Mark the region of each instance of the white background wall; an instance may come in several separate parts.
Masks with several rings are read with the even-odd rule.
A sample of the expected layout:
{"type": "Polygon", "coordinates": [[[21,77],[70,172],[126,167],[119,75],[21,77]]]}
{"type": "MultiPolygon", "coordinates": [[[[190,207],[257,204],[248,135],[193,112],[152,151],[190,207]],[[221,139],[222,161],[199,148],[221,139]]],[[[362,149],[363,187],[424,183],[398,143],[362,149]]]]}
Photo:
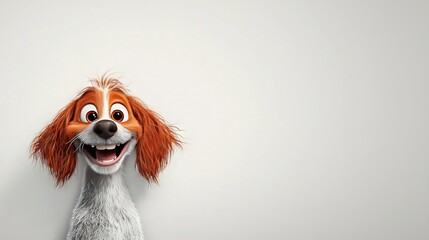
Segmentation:
{"type": "Polygon", "coordinates": [[[128,84],[131,91],[170,122],[183,130],[184,149],[175,152],[170,164],[160,177],[160,185],[149,185],[135,173],[132,164],[127,167],[127,181],[141,215],[146,240],[229,239],[429,239],[429,108],[429,31],[429,5],[426,1],[157,1],[0,1],[1,138],[0,185],[0,239],[64,239],[72,209],[78,195],[82,169],[62,188],[57,189],[46,168],[29,158],[29,145],[32,139],[79,90],[88,85],[87,79],[110,70],[128,84]]]}

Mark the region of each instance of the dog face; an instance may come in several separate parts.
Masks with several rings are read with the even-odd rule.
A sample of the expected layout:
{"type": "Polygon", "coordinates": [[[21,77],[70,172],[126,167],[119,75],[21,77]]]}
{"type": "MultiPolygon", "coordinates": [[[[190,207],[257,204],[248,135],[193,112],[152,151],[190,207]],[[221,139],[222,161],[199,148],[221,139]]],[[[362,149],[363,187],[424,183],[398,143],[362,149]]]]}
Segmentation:
{"type": "Polygon", "coordinates": [[[119,170],[123,162],[131,153],[135,152],[137,168],[146,179],[156,181],[158,173],[166,164],[173,145],[181,145],[171,127],[166,124],[157,114],[147,108],[136,98],[130,95],[118,80],[105,78],[93,81],[93,86],[85,89],[67,106],[63,109],[49,125],[33,140],[32,151],[36,158],[42,159],[60,184],[70,178],[76,166],[76,159],[83,159],[92,170],[100,174],[111,174],[119,170]]]}
{"type": "Polygon", "coordinates": [[[119,92],[108,88],[97,88],[92,91],[86,92],[83,96],[78,99],[72,120],[67,125],[65,130],[68,139],[72,139],[74,146],[77,151],[78,157],[84,159],[91,168],[96,172],[102,174],[111,174],[118,171],[123,161],[135,148],[138,139],[142,134],[142,126],[133,114],[132,107],[123,92],[119,92]]]}

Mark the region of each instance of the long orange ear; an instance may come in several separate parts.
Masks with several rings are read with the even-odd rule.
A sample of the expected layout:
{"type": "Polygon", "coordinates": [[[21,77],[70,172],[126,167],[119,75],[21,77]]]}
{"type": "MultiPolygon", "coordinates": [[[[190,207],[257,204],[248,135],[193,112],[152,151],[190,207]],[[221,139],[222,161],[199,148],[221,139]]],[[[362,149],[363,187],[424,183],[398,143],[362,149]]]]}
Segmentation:
{"type": "Polygon", "coordinates": [[[128,96],[128,100],[131,106],[134,116],[142,126],[143,133],[138,137],[138,141],[136,147],[136,161],[137,167],[142,176],[143,176],[149,181],[157,182],[158,173],[165,167],[168,162],[168,159],[173,149],[173,145],[181,146],[176,134],[173,130],[173,127],[167,125],[161,117],[157,114],[144,106],[142,102],[136,98],[128,96]]]}
{"type": "Polygon", "coordinates": [[[74,100],[58,113],[58,114],[50,124],[40,133],[35,138],[32,143],[31,148],[32,156],[40,160],[49,167],[50,171],[57,181],[57,185],[61,185],[70,178],[74,171],[76,164],[76,160],[73,143],[68,143],[68,139],[66,133],[66,127],[73,117],[77,101],[74,100]]]}

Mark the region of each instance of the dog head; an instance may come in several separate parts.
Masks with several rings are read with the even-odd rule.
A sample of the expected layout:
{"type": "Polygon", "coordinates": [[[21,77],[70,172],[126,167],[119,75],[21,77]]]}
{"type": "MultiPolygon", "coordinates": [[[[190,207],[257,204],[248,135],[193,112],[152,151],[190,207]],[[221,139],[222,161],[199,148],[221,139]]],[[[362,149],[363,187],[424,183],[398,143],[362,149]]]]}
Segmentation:
{"type": "Polygon", "coordinates": [[[92,80],[93,86],[83,89],[77,97],[58,113],[52,122],[34,139],[31,147],[32,153],[37,159],[41,159],[49,168],[51,172],[56,179],[58,184],[62,184],[71,177],[76,166],[76,158],[85,159],[85,161],[92,170],[100,174],[112,174],[119,170],[123,162],[131,153],[135,152],[137,169],[149,181],[157,181],[157,175],[167,163],[174,145],[181,145],[172,127],[166,124],[161,117],[149,109],[138,99],[132,96],[117,79],[104,78],[100,80],[92,80]]]}

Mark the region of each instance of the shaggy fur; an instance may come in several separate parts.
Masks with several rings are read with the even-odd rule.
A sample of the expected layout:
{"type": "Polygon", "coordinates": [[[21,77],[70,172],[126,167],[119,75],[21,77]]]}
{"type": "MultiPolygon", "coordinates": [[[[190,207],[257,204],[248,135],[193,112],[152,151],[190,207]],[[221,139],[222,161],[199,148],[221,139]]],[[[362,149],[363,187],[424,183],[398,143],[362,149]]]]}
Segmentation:
{"type": "Polygon", "coordinates": [[[143,235],[141,227],[140,220],[138,213],[123,182],[120,171],[110,175],[101,175],[96,173],[87,167],[85,179],[85,185],[83,186],[79,200],[74,210],[69,231],[67,236],[67,240],[90,240],[97,239],[110,240],[143,239],[143,235]]]}

